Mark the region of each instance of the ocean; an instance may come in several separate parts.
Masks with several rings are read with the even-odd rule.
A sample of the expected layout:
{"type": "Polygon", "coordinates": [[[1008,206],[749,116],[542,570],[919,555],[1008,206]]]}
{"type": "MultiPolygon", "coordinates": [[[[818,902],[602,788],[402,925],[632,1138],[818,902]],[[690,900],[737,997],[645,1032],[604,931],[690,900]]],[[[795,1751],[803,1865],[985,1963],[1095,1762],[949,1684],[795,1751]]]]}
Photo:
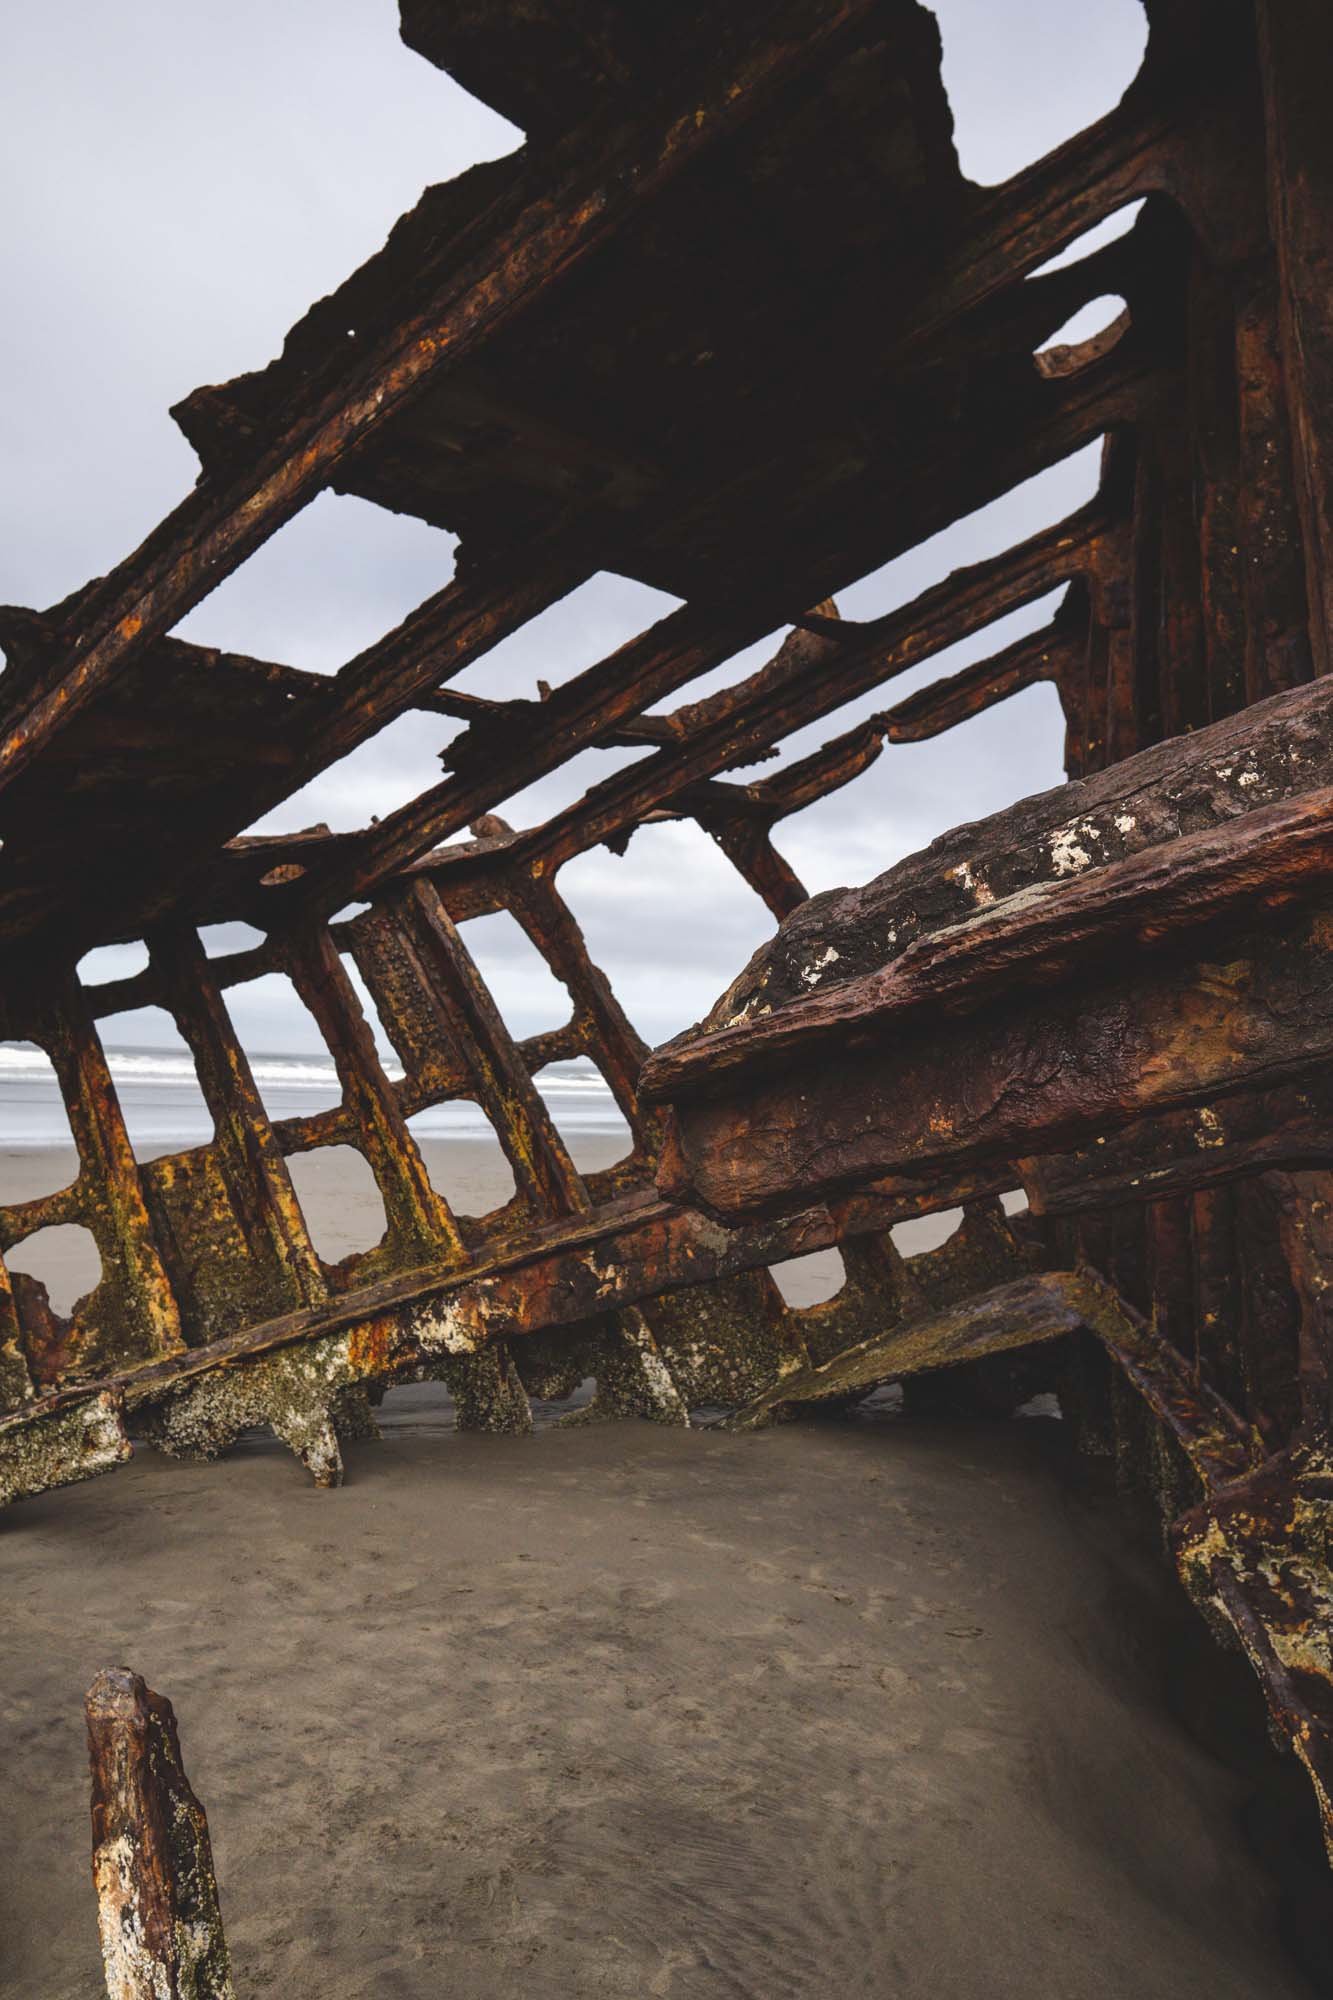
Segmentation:
{"type": "MultiPolygon", "coordinates": [[[[158,1149],[196,1145],[210,1140],[213,1128],[188,1054],[157,1048],[107,1046],[106,1055],[133,1144],[158,1149]]],[[[32,1044],[0,1043],[0,1150],[52,1148],[70,1144],[68,1125],[50,1060],[32,1044]]],[[[251,1068],[268,1113],[275,1120],[317,1112],[335,1106],[341,1094],[335,1070],[327,1054],[250,1052],[251,1068]]],[[[535,1081],[557,1127],[565,1134],[626,1134],[626,1124],[604,1080],[591,1062],[582,1058],[550,1065],[535,1081]]],[[[412,1132],[424,1138],[490,1137],[491,1128],[477,1105],[459,1100],[433,1107],[410,1120],[412,1132]]],[[[384,1064],[390,1077],[401,1076],[401,1069],[390,1059],[384,1064]]]]}

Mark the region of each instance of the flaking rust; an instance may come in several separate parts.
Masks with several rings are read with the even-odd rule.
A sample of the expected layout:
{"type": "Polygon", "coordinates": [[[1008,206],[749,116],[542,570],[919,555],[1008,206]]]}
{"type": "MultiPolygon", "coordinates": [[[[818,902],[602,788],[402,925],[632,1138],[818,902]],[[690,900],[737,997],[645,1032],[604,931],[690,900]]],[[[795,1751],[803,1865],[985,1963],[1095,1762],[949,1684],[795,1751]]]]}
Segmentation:
{"type": "Polygon", "coordinates": [[[1237,1633],[1327,1808],[1328,1498],[1333,1250],[1333,694],[1333,214],[1333,128],[1314,80],[1333,74],[1333,14],[1318,0],[1151,0],[1144,71],[1109,117],[1001,188],[979,191],[959,171],[933,16],[915,0],[739,0],[721,37],[708,9],[410,2],[404,35],[526,130],[526,146],[427,193],[382,250],[297,325],[270,367],[190,395],[175,412],[203,467],[195,490],[126,561],[55,607],[0,609],[0,1032],[49,1054],[79,1156],[69,1187],[0,1208],[0,1499],[17,1499],[112,1469],[137,1442],[200,1457],[267,1427],[329,1486],[388,1385],[441,1375],[467,1427],[524,1431],[532,1399],[596,1382],[586,1413],[681,1423],[704,1405],[756,1422],[907,1378],[908,1395],[1006,1409],[1035,1390],[1059,1391],[1070,1426],[1161,1504],[1190,1590],[1237,1633]],[[331,677],[170,637],[183,615],[319,492],[334,490],[450,528],[461,540],[455,579],[331,677]],[[601,844],[637,872],[636,829],[685,821],[707,834],[780,925],[697,1031],[650,1054],[589,951],[558,884],[564,865],[601,844]],[[954,832],[863,886],[809,897],[774,832],[872,768],[1039,685],[1061,704],[1069,784],[954,832]],[[839,616],[837,592],[1099,438],[1099,490],[1076,512],[866,623],[839,616]],[[680,607],[605,658],[523,698],[456,678],[587,579],[607,569],[676,595],[680,607]],[[245,831],[406,713],[454,726],[437,784],[357,833],[245,831]],[[96,1023],[149,1004],[172,1013],[215,1127],[210,1143],[144,1162],[132,1148],[96,1023]],[[231,1020],[231,991],[285,973],[311,1011],[341,1084],[334,1108],[273,1123],[231,1020]],[[384,1200],[383,1240],[334,1266],[314,1246],[288,1161],[335,1144],[361,1152],[384,1200]],[[480,1107],[513,1169],[513,1200],[468,1217],[432,1184],[410,1121],[458,1099],[480,1107]],[[570,997],[563,1024],[516,1042],[467,949],[471,918],[510,912],[570,997]],[[621,1162],[581,1172],[536,1082],[548,1064],[592,1063],[630,1128],[621,1162]],[[103,1277],[67,1316],[7,1258],[43,1228],[74,1224],[93,1234],[103,1277]],[[542,824],[514,827],[498,814],[546,774],[596,749],[636,753],[542,824]],[[848,1278],[834,1301],[790,1310],[768,1267],[839,1244],[848,1278]],[[967,1221],[941,1250],[904,1261],[890,1226],[959,1204],[967,1221]],[[146,942],[144,971],[92,988],[76,972],[92,947],[146,942]],[[874,694],[875,712],[773,771],[782,744],[874,694]],[[697,700],[688,688],[784,626],[771,658],[697,700]],[[1068,319],[1108,294],[1124,303],[1101,337],[1064,344],[1068,319]],[[902,696],[891,685],[966,640],[977,657],[902,696]],[[199,929],[237,920],[261,942],[209,959],[199,929]],[[1080,237],[1133,203],[1133,225],[1090,251],[1080,237]],[[999,623],[1045,600],[1055,608],[1015,641],[999,623]],[[381,1061],[362,983],[402,1070],[381,1061]]]}
{"type": "Polygon", "coordinates": [[[85,1711],[92,1781],[93,1875],[108,2000],[235,2000],[228,1951],[222,1925],[207,1819],[185,1775],[173,1706],[124,1667],[101,1671],[86,1694],[85,1711]]]}

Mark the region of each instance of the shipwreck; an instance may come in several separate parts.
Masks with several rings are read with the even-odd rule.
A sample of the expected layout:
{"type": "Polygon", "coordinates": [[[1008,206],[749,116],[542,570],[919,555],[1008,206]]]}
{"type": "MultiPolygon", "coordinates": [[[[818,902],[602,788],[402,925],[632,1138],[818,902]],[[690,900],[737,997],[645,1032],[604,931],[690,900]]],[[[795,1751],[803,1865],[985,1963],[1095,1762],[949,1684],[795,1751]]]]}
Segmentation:
{"type": "Polygon", "coordinates": [[[104,1275],[67,1318],[0,1255],[0,1495],[8,1502],[112,1470],[136,1449],[211,1456],[266,1426],[327,1486],[387,1386],[428,1376],[450,1384],[461,1426],[521,1432],[530,1402],[595,1378],[597,1410],[682,1424],[705,1405],[746,1427],[901,1381],[1007,1408],[1038,1390],[1160,1510],[1185,1589],[1247,1656],[1333,1837],[1333,1449],[1333,214],[1333,14],[1322,0],[1150,0],[1146,63],[1115,111],[1001,187],[977,188],[958,169],[934,18],[918,0],[809,0],[645,9],[621,0],[403,0],[405,39],[527,132],[523,148],[429,191],[373,258],[294,327],[269,368],[190,395],[174,413],[202,463],[197,487],[116,569],[57,605],[0,612],[0,1033],[50,1056],[79,1154],[71,1186],[0,1210],[0,1253],[57,1223],[91,1231],[104,1275]],[[777,929],[698,1029],[653,1052],[641,1042],[560,895],[562,865],[662,818],[694,820],[769,907],[777,929]],[[332,489],[456,532],[457,574],[399,625],[327,677],[172,637],[184,616],[318,494],[332,489]],[[1055,687],[1066,719],[1066,785],[955,831],[864,885],[809,897],[772,832],[899,744],[936,736],[1040,680],[1055,687]],[[1079,512],[871,621],[839,616],[840,590],[1098,439],[1100,489],[1079,512]],[[451,684],[504,638],[604,569],[671,591],[681,608],[532,700],[489,698],[451,684]],[[248,836],[254,822],[408,711],[458,722],[436,785],[359,832],[248,836]],[[136,1159],[99,1038],[98,1019],[148,1003],[168,1009],[191,1052],[215,1136],[171,1157],[136,1159]],[[288,974],[325,1038],[343,1087],[336,1109],[271,1122],[227,1008],[233,988],[273,971],[288,974]],[[452,1098],[479,1104],[513,1168],[515,1198],[488,1216],[459,1215],[432,1184],[407,1120],[452,1098]],[[287,1162],[335,1144],[361,1153],[384,1200],[384,1239],[334,1267],[316,1254],[287,1162]],[[509,911],[570,995],[566,1024],[515,1041],[466,947],[469,919],[509,911]],[[593,1062],[629,1123],[633,1146],[611,1170],[577,1172],[533,1078],[573,1056],[593,1062]],[[585,750],[640,751],[541,825],[501,817],[523,788],[585,750]],[[894,679],[1054,592],[1049,624],[899,698],[894,679]],[[770,1266],[836,1244],[848,1276],[835,1300],[803,1312],[784,1303],[770,1266]],[[877,713],[765,776],[782,742],[881,688],[877,713]],[[965,1221],[941,1249],[904,1260],[890,1227],[959,1206],[965,1221]],[[144,941],[146,970],[99,986],[77,976],[91,949],[144,941]],[[673,698],[782,626],[769,662],[698,698],[673,698]],[[1109,294],[1125,307],[1094,339],[1052,344],[1073,313],[1109,294]],[[239,919],[263,935],[253,949],[210,958],[198,931],[239,919]],[[363,981],[404,1072],[388,1075],[357,991],[363,981]]]}

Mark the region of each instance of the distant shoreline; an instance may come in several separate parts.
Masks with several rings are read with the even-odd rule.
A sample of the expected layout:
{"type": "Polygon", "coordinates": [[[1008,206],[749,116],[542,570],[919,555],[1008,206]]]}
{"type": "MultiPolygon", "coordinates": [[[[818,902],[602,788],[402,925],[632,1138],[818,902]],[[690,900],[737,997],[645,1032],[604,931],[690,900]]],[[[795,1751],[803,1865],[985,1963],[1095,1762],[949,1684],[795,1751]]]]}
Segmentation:
{"type": "MultiPolygon", "coordinates": [[[[207,1144],[213,1129],[188,1053],[169,1049],[107,1045],[107,1059],[133,1145],[156,1153],[207,1144]]],[[[15,1153],[69,1147],[67,1119],[48,1057],[31,1044],[0,1043],[0,1151],[15,1153]]],[[[290,1053],[257,1050],[250,1053],[251,1069],[269,1115],[275,1120],[316,1114],[341,1102],[341,1086],[331,1058],[318,1052],[290,1053]]],[[[533,1080],[568,1144],[574,1132],[625,1139],[628,1128],[600,1072],[585,1057],[550,1065],[533,1080]]],[[[424,1140],[490,1139],[490,1128],[478,1105],[458,1099],[417,1113],[409,1122],[415,1136],[424,1140]]],[[[385,1062],[390,1076],[402,1074],[391,1061],[385,1062]]]]}

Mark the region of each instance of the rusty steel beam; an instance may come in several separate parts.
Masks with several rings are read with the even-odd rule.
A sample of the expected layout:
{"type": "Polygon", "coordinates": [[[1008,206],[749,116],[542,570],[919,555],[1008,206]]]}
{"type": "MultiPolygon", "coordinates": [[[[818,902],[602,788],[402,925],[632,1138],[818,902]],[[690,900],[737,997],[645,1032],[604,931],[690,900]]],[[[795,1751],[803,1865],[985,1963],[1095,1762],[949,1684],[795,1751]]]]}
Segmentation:
{"type": "Polygon", "coordinates": [[[1270,1457],[1249,1475],[1217,1489],[1203,1505],[1181,1517],[1172,1528],[1173,1553],[1183,1581],[1198,1605],[1229,1624],[1263,1688],[1275,1729],[1305,1767],[1313,1786],[1325,1845],[1333,1863],[1333,1669],[1328,1636],[1333,1624],[1333,1578],[1328,1561],[1330,1520],[1333,1516],[1333,1466],[1325,1437],[1321,1444],[1270,1457]]]}
{"type": "MultiPolygon", "coordinates": [[[[1106,525],[1096,506],[1076,518],[926,593],[921,601],[866,628],[840,627],[837,642],[795,632],[771,668],[681,718],[685,741],[606,784],[528,837],[534,853],[557,859],[619,832],[693,780],[760,753],[778,738],[1051,589],[1078,571],[1106,525]]],[[[356,897],[604,734],[611,725],[717,666],[761,635],[773,619],[772,583],[759,609],[743,605],[726,613],[685,607],[550,695],[531,735],[499,757],[494,739],[457,740],[448,749],[457,774],[385,820],[358,843],[351,863],[338,861],[317,887],[321,906],[331,910],[356,897]]]]}
{"type": "Polygon", "coordinates": [[[171,1360],[110,1374],[91,1388],[73,1385],[30,1400],[0,1419],[0,1504],[103,1472],[129,1455],[126,1418],[168,1453],[212,1457],[248,1428],[269,1427],[328,1485],[342,1479],[337,1435],[339,1404],[349,1389],[432,1374],[528,1336],[580,1325],[682,1288],[715,1283],[829,1246],[844,1237],[874,1234],[924,1210],[920,1199],[871,1191],[831,1210],[816,1205],[774,1222],[729,1231],[691,1210],[676,1209],[639,1186],[589,1213],[568,1216],[485,1246],[461,1272],[422,1268],[398,1273],[189,1349],[171,1360]],[[99,1440],[97,1450],[69,1448],[86,1434],[99,1440]]]}
{"type": "Polygon", "coordinates": [[[227,1014],[209,962],[193,931],[156,937],[153,956],[177,1026],[193,1055],[201,1091],[212,1118],[220,1175],[243,1230],[249,1262],[268,1272],[279,1297],[285,1293],[292,1304],[313,1304],[326,1297],[328,1288],[247,1058],[227,1014]]]}
{"type": "MultiPolygon", "coordinates": [[[[918,983],[907,972],[872,996],[842,992],[762,1022],[713,1050],[659,1057],[645,1075],[650,1098],[671,1108],[660,1186],[667,1195],[730,1217],[774,1211],[788,1201],[831,1194],[892,1176],[908,1186],[1086,1142],[1151,1113],[1207,1102],[1221,1093],[1300,1075],[1333,1057],[1333,1019],[1322,993],[1330,969],[1328,904],[1315,911],[1176,953],[1154,952],[1137,971],[1106,975],[1092,995],[1074,979],[1045,985],[1035,1008],[1019,954],[1004,969],[1005,939],[993,939],[1007,994],[977,986],[977,1014],[945,1014],[946,998],[959,1001],[943,959],[985,961],[985,943],[941,955],[918,983]]],[[[1106,924],[1097,949],[1135,939],[1135,930],[1106,924]]],[[[1051,952],[1050,967],[1069,970],[1069,947],[1061,939],[1051,952]]],[[[1051,895],[1045,914],[1058,929],[1061,898],[1051,895]]]]}
{"type": "MultiPolygon", "coordinates": [[[[1063,1295],[1144,1401],[1193,1472],[1192,1505],[1170,1524],[1169,1542],[1184,1588],[1205,1614],[1230,1626],[1262,1687],[1275,1734],[1302,1762],[1313,1786],[1325,1845],[1333,1862],[1333,1654],[1328,1643],[1333,1624],[1333,1572],[1329,1566],[1329,1529],[1333,1522],[1333,1460],[1329,1456],[1326,1401],[1305,1441],[1292,1450],[1270,1454],[1257,1430],[1216,1391],[1197,1362],[1186,1357],[1097,1273],[1083,1268],[1065,1279],[1063,1295]]],[[[1316,1228],[1326,1233],[1327,1204],[1321,1200],[1316,1228]]],[[[1318,1264],[1327,1270],[1327,1243],[1318,1264]]]]}
{"type": "Polygon", "coordinates": [[[133,654],[166,632],[273,532],[325,487],[344,459],[430,383],[526,306],[543,287],[556,283],[614,237],[616,229],[705,152],[741,128],[771,93],[809,65],[815,52],[845,38],[873,9],[873,0],[838,0],[838,4],[801,12],[798,24],[774,22],[769,36],[747,63],[713,78],[693,97],[688,117],[676,117],[646,134],[631,125],[607,156],[573,166],[554,187],[524,201],[525,187],[457,249],[457,263],[428,305],[398,327],[352,385],[341,385],[294,419],[230,485],[219,490],[206,481],[125,564],[103,580],[80,607],[81,626],[60,677],[0,738],[0,785],[8,784],[133,654]]]}
{"type": "MultiPolygon", "coordinates": [[[[1196,931],[1206,933],[1228,917],[1241,926],[1295,901],[1324,901],[1333,857],[1333,786],[1256,810],[1242,820],[1135,854],[1072,880],[1036,884],[961,924],[921,934],[881,973],[868,975],[694,1042],[659,1052],[648,1067],[643,1088],[657,1101],[725,1089],[737,1073],[757,1077],[807,1053],[832,1027],[848,1029],[863,1045],[873,1033],[915,1021],[924,1011],[964,1016],[1032,981],[1063,981],[1117,946],[1130,945],[1146,953],[1196,931]]],[[[1310,935],[1316,952],[1325,940],[1317,924],[1310,935]]]]}
{"type": "MultiPolygon", "coordinates": [[[[1141,750],[1134,758],[1076,783],[1033,796],[982,822],[952,831],[860,888],[818,898],[784,925],[759,949],[703,1024],[711,1033],[750,1022],[888,969],[920,940],[978,919],[1008,919],[1028,906],[1014,900],[1086,878],[1095,881],[1109,864],[1156,852],[1170,871],[1170,848],[1183,837],[1230,830],[1242,851],[1256,836],[1245,831],[1252,813],[1307,798],[1285,836],[1273,825],[1256,837],[1279,864],[1286,837],[1291,861],[1307,841],[1318,841],[1317,793],[1333,784],[1333,686],[1319,683],[1287,692],[1186,736],[1141,750]]],[[[681,1041],[662,1056],[662,1065],[705,1061],[681,1041]]]]}
{"type": "MultiPolygon", "coordinates": [[[[481,652],[587,574],[587,560],[553,548],[533,550],[523,570],[496,575],[492,564],[484,575],[447,587],[325,685],[311,728],[300,733],[289,768],[266,775],[258,766],[238,797],[237,818],[251,818],[427,694],[445,673],[457,673],[481,652]]],[[[1098,371],[1092,369],[1087,384],[1074,382],[1062,423],[1058,407],[1053,418],[1037,425],[1017,456],[998,454],[991,484],[972,497],[974,506],[1113,421],[1123,420],[1130,408],[1113,375],[1101,389],[1098,371]],[[1083,408],[1092,389],[1096,414],[1083,408]]],[[[825,586],[881,560],[902,544],[897,536],[885,547],[882,532],[877,543],[872,537],[855,555],[843,548],[820,559],[825,586]]],[[[790,584],[790,561],[762,583],[765,595],[790,584]]],[[[1065,272],[1033,284],[1033,296],[1071,281],[1065,272]]],[[[747,630],[746,639],[773,621],[772,604],[747,630]]],[[[168,643],[172,659],[201,650],[168,643]]],[[[622,723],[630,732],[648,725],[630,715],[622,723]]],[[[910,526],[919,533],[923,524],[920,500],[910,526]]],[[[875,507],[863,500],[858,511],[871,522],[875,507]]],[[[1104,252],[1084,262],[1096,267],[1104,252]]],[[[212,836],[228,829],[218,823],[212,836]]]]}
{"type": "Polygon", "coordinates": [[[876,1334],[825,1359],[788,1370],[728,1419],[728,1429],[749,1430],[767,1423],[796,1404],[841,1400],[884,1383],[928,1370],[946,1367],[1071,1335],[1087,1322],[1077,1302],[1069,1299],[1077,1280],[1065,1272],[1022,1278],[876,1334]]]}
{"type": "Polygon", "coordinates": [[[1086,648],[1086,634],[1071,630],[1060,619],[1031,637],[1018,640],[994,655],[930,685],[886,710],[883,719],[885,740],[893,744],[926,741],[978,715],[1021,690],[1041,682],[1072,683],[1086,648]]]}
{"type": "Polygon", "coordinates": [[[1333,185],[1333,144],[1317,81],[1333,58],[1333,24],[1318,0],[1256,0],[1269,148],[1269,199],[1280,279],[1282,352],[1291,401],[1297,495],[1305,542],[1310,617],[1309,632],[1317,672],[1333,669],[1333,215],[1330,211],[1330,189],[1333,185]]]}
{"type": "Polygon", "coordinates": [[[1168,1195],[1195,1193],[1271,1170],[1299,1170],[1333,1166],[1333,1074],[1319,1067],[1296,1082],[1248,1090],[1133,1123],[1074,1151],[1021,1158],[1017,1164],[1035,1212],[1048,1217],[1080,1214],[1129,1202],[1154,1201],[1168,1195]]]}
{"type": "Polygon", "coordinates": [[[385,1206],[388,1254],[406,1264],[440,1258],[461,1262],[466,1255],[457,1224],[446,1203],[433,1186],[394,1089],[381,1064],[371,1030],[341,956],[327,931],[301,939],[292,960],[293,982],[320,1029],[336,1065],[343,1093],[343,1109],[349,1130],[370,1165],[385,1206]]]}
{"type": "Polygon", "coordinates": [[[52,1316],[43,1286],[28,1278],[12,1290],[33,1376],[45,1384],[70,1371],[97,1374],[132,1360],[173,1354],[183,1347],[180,1312],[163,1264],[116,1092],[81,988],[68,981],[53,994],[38,999],[38,1036],[55,1069],[79,1163],[77,1177],[69,1189],[28,1205],[27,1211],[0,1221],[0,1241],[6,1249],[38,1227],[75,1223],[87,1228],[96,1243],[103,1273],[77,1328],[52,1316]]]}
{"type": "Polygon", "coordinates": [[[93,1876],[108,2000],[234,2000],[229,1955],[222,1924],[207,1819],[184,1771],[175,1715],[170,1702],[148,1689],[142,1678],[121,1667],[100,1671],[85,1696],[85,1710],[92,1782],[93,1876]]]}

